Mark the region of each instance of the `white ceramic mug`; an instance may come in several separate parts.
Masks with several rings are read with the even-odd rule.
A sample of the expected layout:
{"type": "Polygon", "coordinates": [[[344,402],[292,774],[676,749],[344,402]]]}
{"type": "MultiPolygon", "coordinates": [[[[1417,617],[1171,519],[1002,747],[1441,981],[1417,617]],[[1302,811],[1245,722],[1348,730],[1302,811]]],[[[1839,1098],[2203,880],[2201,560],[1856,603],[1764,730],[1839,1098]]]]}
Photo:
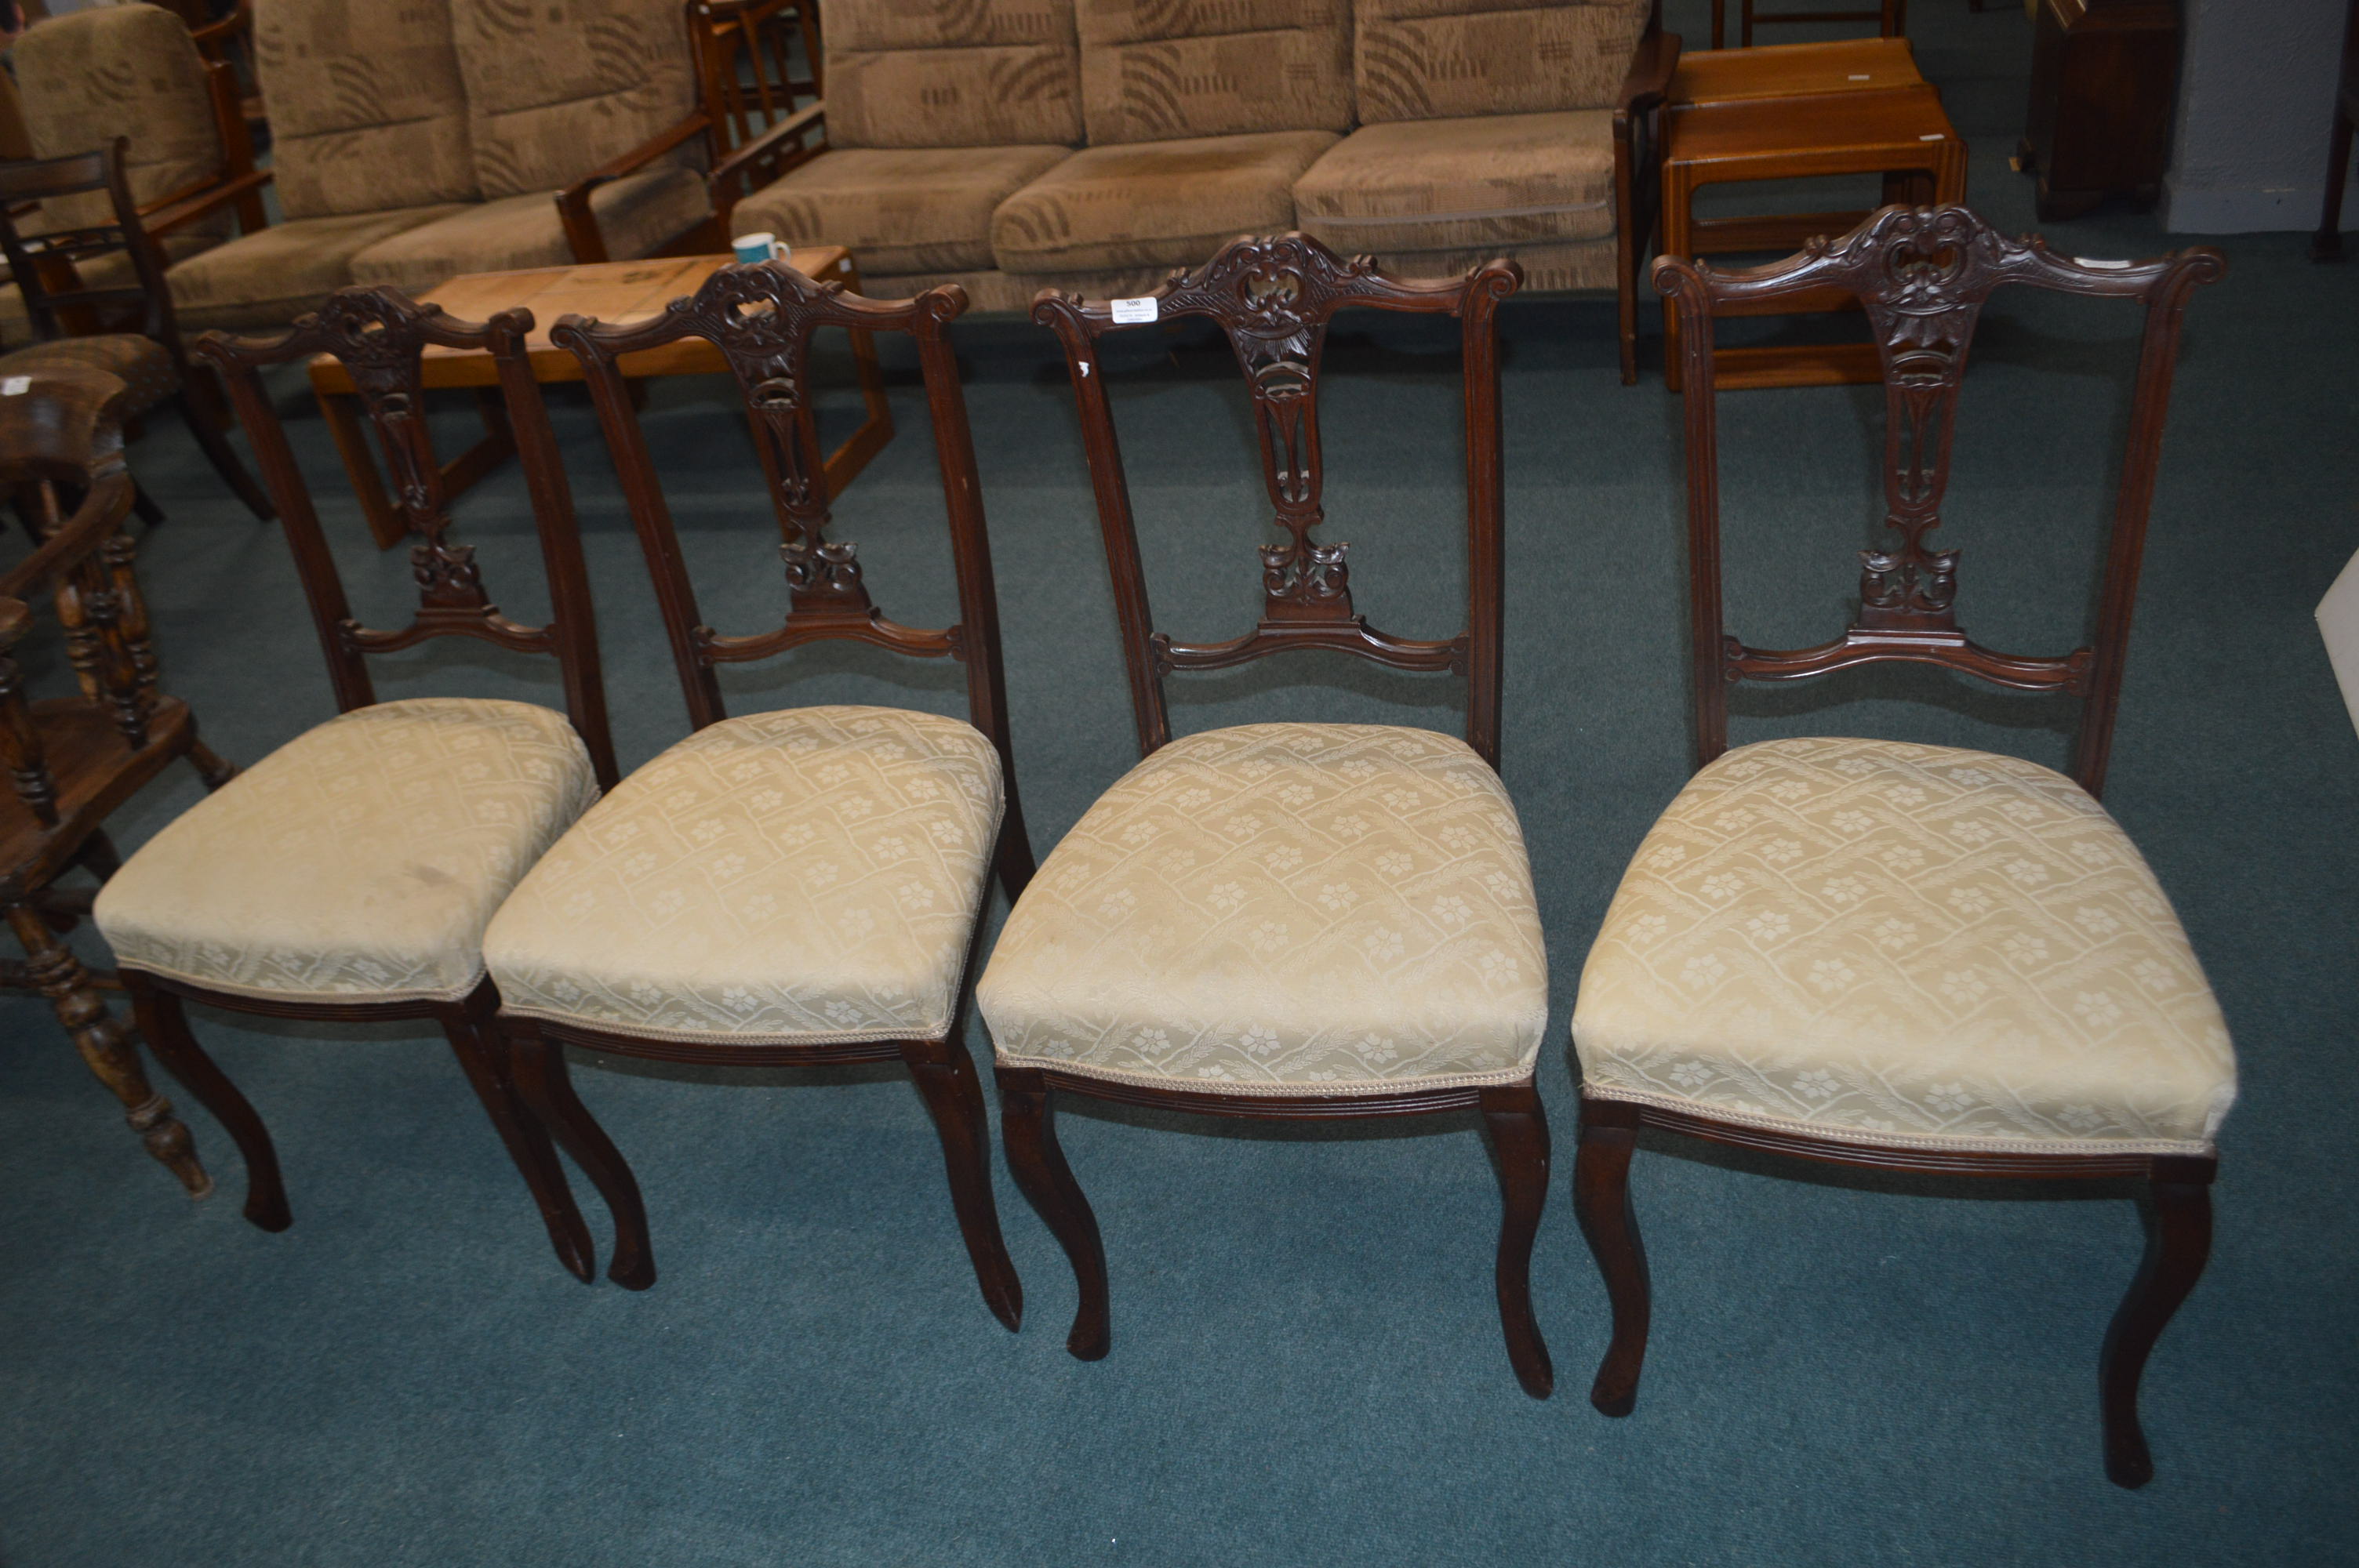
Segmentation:
{"type": "Polygon", "coordinates": [[[738,236],[732,242],[735,261],[741,264],[756,264],[773,259],[782,262],[790,261],[790,249],[772,233],[765,232],[738,236]]]}

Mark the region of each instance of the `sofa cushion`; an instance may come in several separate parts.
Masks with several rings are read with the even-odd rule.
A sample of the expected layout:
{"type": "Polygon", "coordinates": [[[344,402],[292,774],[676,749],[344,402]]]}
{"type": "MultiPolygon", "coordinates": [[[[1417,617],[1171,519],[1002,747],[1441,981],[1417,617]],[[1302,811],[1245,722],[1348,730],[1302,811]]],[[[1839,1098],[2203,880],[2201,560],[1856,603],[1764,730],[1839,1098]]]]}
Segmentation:
{"type": "Polygon", "coordinates": [[[282,326],[320,305],[334,290],[353,284],[352,261],[360,252],[407,229],[421,226],[464,210],[451,203],[392,211],[293,220],[237,238],[173,267],[168,275],[179,323],[185,332],[211,328],[252,329],[282,326]]]}
{"type": "Polygon", "coordinates": [[[1345,132],[1353,124],[1350,0],[1080,0],[1084,115],[1093,145],[1307,129],[1345,132]]]}
{"type": "Polygon", "coordinates": [[[1364,124],[1482,114],[1609,108],[1615,103],[1649,13],[1650,0],[1558,0],[1538,5],[1486,0],[1355,0],[1354,59],[1359,115],[1364,124]]]}
{"type": "MultiPolygon", "coordinates": [[[[1510,254],[1524,276],[1517,297],[1544,293],[1614,289],[1619,258],[1616,242],[1612,236],[1584,241],[1526,243],[1516,245],[1510,254]]],[[[1377,258],[1388,275],[1408,279],[1460,279],[1472,270],[1501,255],[1501,246],[1489,244],[1442,250],[1386,249],[1377,258]]]]}
{"type": "MultiPolygon", "coordinates": [[[[17,93],[34,157],[53,158],[103,147],[118,135],[131,138],[125,165],[134,200],[147,202],[220,173],[223,159],[203,64],[183,22],[152,5],[124,5],[81,11],[38,23],[17,41],[12,53],[17,93]]],[[[98,226],[114,222],[112,202],[104,191],[45,200],[39,229],[98,226]]],[[[225,233],[234,216],[225,211],[206,221],[204,226],[225,233]]]]}
{"type": "MultiPolygon", "coordinates": [[[[453,40],[464,88],[473,171],[485,199],[552,191],[636,149],[684,118],[696,107],[696,78],[679,0],[539,0],[528,5],[511,0],[450,0],[453,40]]],[[[683,167],[698,154],[693,146],[674,158],[683,167]]]]}
{"type": "Polygon", "coordinates": [[[1074,144],[1082,139],[1080,67],[1071,0],[870,0],[833,10],[827,16],[825,48],[829,141],[836,147],[916,148],[1074,144]]]}
{"type": "Polygon", "coordinates": [[[1339,138],[1321,130],[1093,146],[1076,154],[1002,203],[991,223],[992,248],[1001,268],[1010,272],[1047,273],[1201,265],[1223,243],[1242,233],[1284,231],[1295,225],[1292,186],[1339,138]]]}
{"type": "Polygon", "coordinates": [[[448,0],[403,0],[397,5],[353,5],[347,0],[265,0],[255,8],[255,40],[257,72],[271,118],[275,182],[282,212],[290,219],[386,211],[477,199],[480,193],[469,146],[466,99],[451,36],[448,0]]]}
{"type": "Polygon", "coordinates": [[[864,277],[883,274],[989,268],[995,265],[990,236],[991,216],[1003,200],[1071,156],[1062,146],[910,149],[845,149],[814,159],[736,205],[732,226],[736,233],[770,231],[791,246],[827,243],[851,249],[864,277]]]}
{"type": "Polygon", "coordinates": [[[1343,254],[1594,238],[1614,232],[1614,159],[1610,112],[1583,111],[1391,123],[1364,128],[1332,148],[1295,184],[1298,226],[1343,254]]]}
{"type": "MultiPolygon", "coordinates": [[[[408,229],[373,243],[352,258],[353,282],[364,285],[389,284],[417,296],[460,274],[571,265],[574,261],[552,194],[545,191],[518,195],[459,209],[429,223],[408,229]]],[[[590,201],[611,260],[632,260],[647,255],[708,217],[709,204],[701,176],[692,170],[666,166],[593,189],[590,201]]]]}

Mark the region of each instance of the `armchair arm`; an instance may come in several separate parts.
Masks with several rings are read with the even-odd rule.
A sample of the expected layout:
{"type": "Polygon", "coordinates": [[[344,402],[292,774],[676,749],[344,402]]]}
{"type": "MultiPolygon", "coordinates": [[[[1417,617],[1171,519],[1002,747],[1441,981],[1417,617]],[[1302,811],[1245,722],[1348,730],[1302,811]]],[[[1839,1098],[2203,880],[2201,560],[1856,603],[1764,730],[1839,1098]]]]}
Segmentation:
{"type": "Polygon", "coordinates": [[[250,0],[242,0],[229,16],[190,29],[190,37],[203,57],[209,60],[219,60],[223,57],[221,52],[234,37],[251,32],[252,17],[250,0]]]}
{"type": "Polygon", "coordinates": [[[1617,141],[1628,141],[1631,117],[1658,107],[1668,91],[1681,53],[1682,41],[1680,35],[1650,30],[1641,40],[1618,96],[1614,111],[1614,130],[1617,141]]]}
{"type": "Polygon", "coordinates": [[[584,264],[604,262],[610,259],[591,205],[591,194],[596,188],[635,173],[700,135],[706,136],[710,145],[711,120],[707,112],[699,108],[680,122],[556,193],[555,198],[565,236],[577,262],[584,264]]]}
{"type": "Polygon", "coordinates": [[[154,239],[201,220],[223,207],[257,197],[262,189],[273,179],[271,169],[252,170],[225,180],[195,188],[195,193],[175,192],[141,210],[145,229],[154,239]]]}
{"type": "Polygon", "coordinates": [[[798,111],[753,139],[721,161],[707,178],[715,213],[725,230],[737,202],[757,187],[754,183],[756,175],[766,176],[759,183],[767,184],[827,150],[823,138],[815,146],[805,140],[813,131],[824,135],[825,106],[823,101],[798,111]]]}

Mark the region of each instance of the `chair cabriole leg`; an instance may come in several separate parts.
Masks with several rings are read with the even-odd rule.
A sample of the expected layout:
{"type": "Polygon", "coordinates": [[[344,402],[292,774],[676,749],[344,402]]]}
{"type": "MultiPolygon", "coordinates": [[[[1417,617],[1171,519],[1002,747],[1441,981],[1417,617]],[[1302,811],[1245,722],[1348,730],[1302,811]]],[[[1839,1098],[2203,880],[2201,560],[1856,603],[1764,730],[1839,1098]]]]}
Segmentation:
{"type": "Polygon", "coordinates": [[[615,1227],[614,1252],[606,1277],[626,1289],[645,1290],[657,1280],[644,1205],[633,1172],[573,1090],[562,1044],[547,1037],[533,1020],[503,1017],[497,1025],[506,1032],[515,1083],[525,1104],[590,1178],[607,1205],[615,1227]]]}
{"type": "Polygon", "coordinates": [[[1647,1339],[1650,1315],[1650,1289],[1643,1246],[1628,1191],[1628,1175],[1639,1119],[1637,1107],[1582,1098],[1574,1182],[1575,1214],[1606,1283],[1613,1312],[1612,1339],[1593,1386],[1590,1401],[1603,1414],[1619,1417],[1633,1411],[1647,1339]]]}
{"type": "Polygon", "coordinates": [[[1093,1213],[1067,1164],[1055,1134],[1049,1087],[1038,1071],[1001,1068],[996,1075],[1001,1096],[1003,1141],[1011,1173],[1066,1253],[1075,1271],[1079,1301],[1068,1341],[1069,1353],[1084,1361],[1103,1358],[1110,1348],[1108,1287],[1103,1245],[1093,1213]]]}
{"type": "Polygon", "coordinates": [[[156,1057],[229,1132],[247,1169],[247,1197],[242,1213],[248,1221],[266,1232],[284,1231],[292,1222],[274,1145],[257,1112],[198,1044],[188,1024],[181,998],[159,988],[138,971],[126,968],[118,971],[131,1001],[136,1024],[156,1057]]]}
{"type": "Polygon", "coordinates": [[[1022,1285],[1006,1249],[998,1220],[988,1163],[988,1124],[978,1076],[964,1043],[954,1039],[902,1042],[901,1054],[924,1099],[940,1141],[952,1199],[964,1244],[985,1302],[995,1317],[1013,1332],[1020,1327],[1023,1300],[1022,1285]]]}
{"type": "Polygon", "coordinates": [[[560,1261],[569,1272],[587,1283],[595,1277],[595,1248],[544,1123],[525,1104],[517,1089],[505,1042],[490,1011],[495,1003],[473,998],[441,1016],[442,1028],[468,1080],[534,1199],[560,1261]]]}
{"type": "Polygon", "coordinates": [[[1533,1311],[1530,1293],[1530,1257],[1547,1196],[1549,1163],[1549,1140],[1544,1109],[1534,1087],[1529,1084],[1481,1090],[1479,1102],[1496,1152],[1504,1204],[1495,1269],[1496,1295],[1510,1361],[1526,1393],[1536,1399],[1547,1399],[1553,1391],[1553,1367],[1533,1311]]]}
{"type": "Polygon", "coordinates": [[[2102,1353],[2100,1372],[2106,1469],[2109,1479],[2128,1489],[2142,1487],[2153,1476],[2153,1463],[2137,1412],[2138,1386],[2145,1364],[2162,1332],[2200,1278],[2208,1260],[2212,1235],[2210,1184],[2214,1166],[2210,1159],[2158,1157],[2150,1182],[2152,1214],[2142,1263],[2109,1326],[2102,1353]]]}

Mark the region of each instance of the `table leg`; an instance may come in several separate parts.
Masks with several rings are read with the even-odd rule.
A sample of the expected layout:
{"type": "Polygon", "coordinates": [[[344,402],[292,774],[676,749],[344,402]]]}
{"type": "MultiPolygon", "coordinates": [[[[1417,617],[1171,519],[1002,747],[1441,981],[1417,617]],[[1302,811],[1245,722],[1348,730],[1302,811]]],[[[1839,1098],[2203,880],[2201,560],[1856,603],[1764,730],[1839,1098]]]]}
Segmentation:
{"type": "MultiPolygon", "coordinates": [[[[848,332],[866,414],[864,423],[822,464],[831,499],[839,495],[896,434],[889,405],[885,392],[873,334],[861,331],[848,332]]],[[[856,268],[848,257],[838,265],[837,273],[848,292],[858,293],[860,287],[856,268]]]]}
{"type": "Polygon", "coordinates": [[[375,543],[383,550],[401,542],[408,531],[388,498],[356,410],[358,399],[355,395],[319,392],[317,401],[375,543]]]}

